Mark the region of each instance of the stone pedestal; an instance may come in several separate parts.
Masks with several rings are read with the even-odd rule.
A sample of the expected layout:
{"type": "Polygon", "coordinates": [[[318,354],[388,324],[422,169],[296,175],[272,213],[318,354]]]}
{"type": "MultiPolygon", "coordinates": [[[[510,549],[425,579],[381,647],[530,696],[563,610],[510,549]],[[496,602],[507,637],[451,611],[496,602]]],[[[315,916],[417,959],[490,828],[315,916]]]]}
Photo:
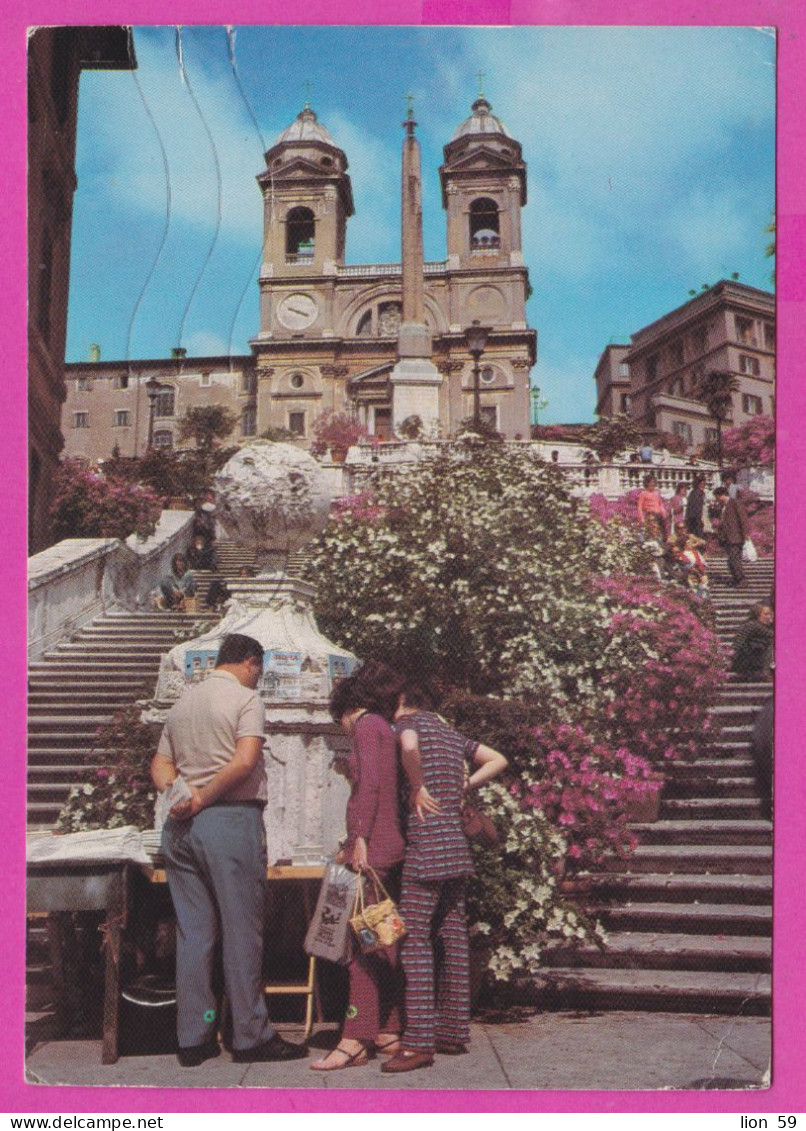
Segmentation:
{"type": "Polygon", "coordinates": [[[426,433],[432,430],[439,424],[439,392],[443,378],[428,357],[406,357],[399,359],[391,373],[393,412],[393,428],[396,432],[401,424],[408,416],[419,415],[426,433]]]}

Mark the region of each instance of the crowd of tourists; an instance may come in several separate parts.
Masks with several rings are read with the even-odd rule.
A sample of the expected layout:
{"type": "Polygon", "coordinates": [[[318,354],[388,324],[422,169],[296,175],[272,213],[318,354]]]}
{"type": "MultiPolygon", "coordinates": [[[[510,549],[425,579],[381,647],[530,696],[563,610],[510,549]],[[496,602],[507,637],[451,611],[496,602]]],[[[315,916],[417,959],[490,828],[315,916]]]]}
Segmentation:
{"type": "MultiPolygon", "coordinates": [[[[407,932],[403,940],[366,954],[356,949],[349,963],[349,1002],[339,1044],[309,1066],[318,1073],[362,1066],[381,1055],[383,1072],[402,1073],[433,1065],[435,1054],[462,1055],[470,1039],[470,974],[465,889],[474,867],[461,816],[467,794],[501,773],[508,764],[502,753],[457,733],[440,717],[434,688],[377,663],[368,663],[335,686],[330,703],[331,716],[351,738],[351,752],[333,765],[351,784],[346,816],[347,837],[337,858],[355,872],[375,876],[398,905],[407,932]]],[[[157,791],[179,790],[163,830],[162,849],[177,921],[178,1063],[190,1068],[218,1055],[219,1003],[214,984],[214,952],[221,933],[225,988],[231,1011],[233,1059],[239,1062],[283,1061],[306,1057],[306,1046],[285,1041],[269,1022],[262,990],[262,962],[266,868],[263,810],[268,796],[264,756],[264,707],[256,689],[263,670],[263,647],[246,635],[232,634],[223,640],[214,670],[205,681],[188,688],[169,713],[151,769],[157,791]]]]}
{"type": "Polygon", "coordinates": [[[714,534],[726,553],[732,584],[742,588],[746,582],[743,560],[748,551],[749,525],[744,506],[740,499],[735,472],[728,472],[722,474],[722,484],[713,491],[711,503],[707,504],[704,474],[695,474],[690,484],[680,483],[668,503],[661,495],[655,474],[647,473],[637,499],[637,516],[642,528],[645,543],[663,562],[656,569],[661,577],[680,581],[702,598],[708,595],[708,570],[706,557],[707,535],[714,534]]]}

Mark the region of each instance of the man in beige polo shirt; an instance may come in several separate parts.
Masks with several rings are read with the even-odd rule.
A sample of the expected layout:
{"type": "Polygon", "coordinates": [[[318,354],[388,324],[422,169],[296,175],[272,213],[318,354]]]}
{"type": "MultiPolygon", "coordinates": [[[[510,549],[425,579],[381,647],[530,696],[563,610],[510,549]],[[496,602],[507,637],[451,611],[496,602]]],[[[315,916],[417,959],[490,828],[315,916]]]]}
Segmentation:
{"type": "Polygon", "coordinates": [[[184,1067],[194,1067],[217,1054],[218,1002],[213,986],[213,965],[217,940],[221,935],[225,985],[233,1019],[233,1059],[240,1062],[291,1060],[306,1056],[306,1047],[288,1043],[274,1030],[268,1018],[263,992],[262,969],[266,866],[263,812],[267,798],[267,780],[263,756],[265,708],[256,688],[263,671],[263,649],[259,642],[242,634],[230,634],[222,641],[215,669],[200,683],[187,689],[169,713],[151,768],[153,783],[161,793],[180,776],[189,787],[190,797],[172,806],[161,837],[167,877],[177,918],[178,1061],[184,1067]]]}

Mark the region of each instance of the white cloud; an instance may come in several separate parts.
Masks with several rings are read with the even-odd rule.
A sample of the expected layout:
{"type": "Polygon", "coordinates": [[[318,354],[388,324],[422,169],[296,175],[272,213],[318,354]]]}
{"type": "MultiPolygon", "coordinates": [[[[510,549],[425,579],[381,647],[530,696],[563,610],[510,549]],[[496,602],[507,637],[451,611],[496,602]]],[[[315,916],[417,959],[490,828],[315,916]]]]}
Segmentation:
{"type": "Polygon", "coordinates": [[[212,234],[219,223],[222,236],[252,243],[260,237],[262,198],[254,179],[264,166],[261,142],[231,74],[224,69],[226,54],[223,30],[219,66],[211,69],[209,52],[201,57],[191,29],[183,32],[185,68],[189,86],[181,80],[171,29],[153,29],[136,34],[138,70],[121,82],[107,82],[87,104],[86,136],[92,139],[92,162],[84,171],[83,178],[100,189],[113,189],[121,205],[137,214],[154,214],[164,217],[169,206],[172,219],[187,222],[212,234]],[[167,178],[160,141],[168,164],[167,178]]]}
{"type": "Polygon", "coordinates": [[[678,205],[671,214],[666,225],[669,236],[692,268],[707,276],[715,264],[719,264],[722,274],[729,274],[732,269],[731,256],[754,240],[761,244],[764,233],[755,230],[754,219],[743,206],[741,196],[724,194],[712,195],[700,190],[678,205]]]}
{"type": "Polygon", "coordinates": [[[188,335],[185,339],[185,344],[189,357],[224,356],[230,353],[229,343],[221,336],[205,330],[199,330],[188,335]]]}

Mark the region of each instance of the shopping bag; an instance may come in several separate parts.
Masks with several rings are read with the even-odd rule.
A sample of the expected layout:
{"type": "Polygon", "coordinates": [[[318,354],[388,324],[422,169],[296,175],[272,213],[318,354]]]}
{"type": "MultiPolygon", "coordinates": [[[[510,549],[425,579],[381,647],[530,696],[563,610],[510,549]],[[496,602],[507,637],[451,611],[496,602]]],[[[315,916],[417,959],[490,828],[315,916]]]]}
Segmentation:
{"type": "Polygon", "coordinates": [[[350,931],[350,919],[354,910],[359,875],[345,866],[332,861],[327,864],[314,912],[305,937],[304,949],[307,954],[338,963],[348,963],[352,954],[352,937],[350,931]]]}
{"type": "Polygon", "coordinates": [[[406,934],[406,929],[398,909],[372,868],[368,868],[367,872],[373,888],[374,901],[367,903],[364,890],[365,879],[359,884],[357,891],[357,906],[353,915],[350,919],[350,924],[362,953],[368,954],[393,944],[406,934]]]}
{"type": "Polygon", "coordinates": [[[748,537],[743,544],[742,557],[746,562],[756,562],[758,559],[758,552],[751,538],[748,537]]]}

